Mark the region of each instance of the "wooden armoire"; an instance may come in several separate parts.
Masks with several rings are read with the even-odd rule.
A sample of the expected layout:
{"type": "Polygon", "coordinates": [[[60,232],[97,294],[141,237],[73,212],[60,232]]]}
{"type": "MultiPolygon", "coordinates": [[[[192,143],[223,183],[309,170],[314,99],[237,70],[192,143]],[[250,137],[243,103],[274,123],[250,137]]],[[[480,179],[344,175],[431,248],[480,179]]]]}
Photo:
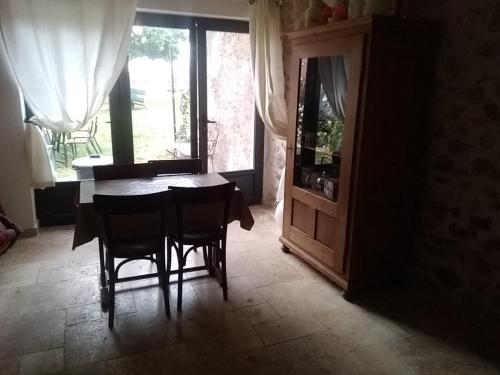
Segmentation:
{"type": "Polygon", "coordinates": [[[432,54],[429,25],[396,17],[380,16],[368,16],[312,28],[287,34],[292,46],[291,64],[288,68],[290,81],[288,104],[289,131],[287,140],[285,198],[283,231],[280,240],[286,249],[298,255],[349,293],[403,273],[411,258],[413,223],[419,173],[419,158],[422,134],[425,130],[425,103],[429,100],[428,87],[432,54]]]}

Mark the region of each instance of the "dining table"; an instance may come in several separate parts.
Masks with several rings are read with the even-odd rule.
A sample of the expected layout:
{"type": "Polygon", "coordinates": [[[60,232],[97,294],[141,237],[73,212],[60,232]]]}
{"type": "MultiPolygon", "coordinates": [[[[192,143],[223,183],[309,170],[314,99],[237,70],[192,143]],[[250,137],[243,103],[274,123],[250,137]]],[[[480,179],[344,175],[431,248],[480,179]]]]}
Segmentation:
{"type": "MultiPolygon", "coordinates": [[[[93,199],[94,194],[109,195],[135,195],[155,193],[169,190],[170,186],[183,187],[203,187],[219,185],[229,182],[224,177],[217,173],[207,173],[195,175],[188,174],[161,176],[149,178],[140,178],[96,181],[88,180],[81,181],[77,205],[76,221],[72,246],[73,250],[82,245],[89,242],[103,234],[103,225],[101,216],[94,210],[93,199]]],[[[241,191],[237,187],[232,198],[229,214],[229,222],[239,221],[241,229],[250,230],[255,223],[247,203],[241,191]]],[[[200,212],[199,215],[193,214],[193,219],[202,218],[207,212],[200,212]]],[[[173,212],[173,207],[166,206],[167,211],[173,212]]]]}

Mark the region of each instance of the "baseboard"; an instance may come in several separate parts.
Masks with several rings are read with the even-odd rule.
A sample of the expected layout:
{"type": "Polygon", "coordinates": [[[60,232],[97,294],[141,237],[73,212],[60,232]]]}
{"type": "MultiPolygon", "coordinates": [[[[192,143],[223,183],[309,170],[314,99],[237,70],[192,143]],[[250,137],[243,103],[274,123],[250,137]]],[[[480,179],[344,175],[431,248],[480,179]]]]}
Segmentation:
{"type": "Polygon", "coordinates": [[[21,238],[25,238],[34,237],[38,235],[38,228],[23,228],[23,230],[21,234],[21,238]]]}

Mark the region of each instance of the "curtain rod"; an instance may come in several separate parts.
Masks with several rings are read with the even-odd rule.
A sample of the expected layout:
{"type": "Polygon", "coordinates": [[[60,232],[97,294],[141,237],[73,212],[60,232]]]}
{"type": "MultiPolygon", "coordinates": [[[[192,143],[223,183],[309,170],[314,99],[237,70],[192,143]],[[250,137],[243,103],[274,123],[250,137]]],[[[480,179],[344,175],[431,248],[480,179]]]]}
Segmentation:
{"type": "MultiPolygon", "coordinates": [[[[282,6],[283,2],[283,0],[272,0],[269,2],[272,2],[276,4],[278,6],[282,6]]],[[[257,0],[249,0],[249,4],[253,5],[257,0]]]]}

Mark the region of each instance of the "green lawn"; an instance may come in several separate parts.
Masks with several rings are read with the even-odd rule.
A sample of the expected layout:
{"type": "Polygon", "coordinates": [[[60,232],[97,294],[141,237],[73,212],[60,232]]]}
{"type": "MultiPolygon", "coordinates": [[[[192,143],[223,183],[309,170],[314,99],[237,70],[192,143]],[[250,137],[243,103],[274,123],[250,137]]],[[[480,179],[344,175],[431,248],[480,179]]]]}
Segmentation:
{"type": "MultiPolygon", "coordinates": [[[[165,96],[157,100],[147,102],[146,106],[137,106],[132,110],[133,128],[133,135],[134,155],[136,163],[146,162],[152,159],[164,159],[172,157],[167,151],[167,148],[172,148],[174,143],[173,131],[172,106],[169,96],[165,96]]],[[[76,179],[76,174],[71,165],[71,161],[80,157],[88,156],[88,153],[84,145],[77,145],[76,152],[74,156],[70,148],[66,146],[68,161],[67,165],[64,164],[64,154],[61,148],[59,153],[55,153],[56,163],[56,172],[58,180],[71,180],[76,179]]],[[[109,108],[106,104],[101,110],[98,115],[98,127],[95,137],[102,150],[102,155],[112,155],[111,131],[109,121],[109,108]]],[[[182,129],[183,115],[177,109],[177,135],[183,133],[189,137],[189,132],[186,128],[182,129]]],[[[183,121],[188,124],[187,118],[183,121]]],[[[93,148],[89,145],[93,153],[93,148]]]]}

